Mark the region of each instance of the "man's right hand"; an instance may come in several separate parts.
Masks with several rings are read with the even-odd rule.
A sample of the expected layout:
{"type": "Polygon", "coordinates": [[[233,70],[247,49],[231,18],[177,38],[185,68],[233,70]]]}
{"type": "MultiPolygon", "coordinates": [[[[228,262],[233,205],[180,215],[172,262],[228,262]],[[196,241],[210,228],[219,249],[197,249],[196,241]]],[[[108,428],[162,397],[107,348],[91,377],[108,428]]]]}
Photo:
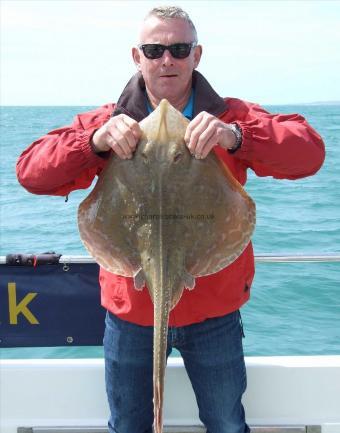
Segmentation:
{"type": "Polygon", "coordinates": [[[139,124],[135,120],[124,114],[119,115],[111,118],[100,128],[93,135],[91,144],[95,152],[98,153],[107,151],[111,149],[122,159],[130,159],[141,136],[141,130],[139,124]]]}

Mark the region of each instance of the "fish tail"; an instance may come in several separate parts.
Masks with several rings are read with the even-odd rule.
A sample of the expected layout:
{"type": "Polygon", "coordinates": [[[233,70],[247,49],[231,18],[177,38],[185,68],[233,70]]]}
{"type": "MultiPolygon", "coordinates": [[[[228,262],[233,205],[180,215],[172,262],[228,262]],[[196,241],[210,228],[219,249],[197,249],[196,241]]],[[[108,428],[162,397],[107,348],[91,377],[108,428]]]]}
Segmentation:
{"type": "Polygon", "coordinates": [[[162,433],[163,425],[163,417],[161,401],[162,401],[162,387],[160,383],[156,383],[154,386],[154,429],[155,433],[162,433]]]}
{"type": "Polygon", "coordinates": [[[153,376],[154,398],[154,429],[155,433],[162,433],[163,429],[163,407],[164,383],[166,364],[167,340],[168,329],[169,309],[167,305],[161,313],[157,307],[157,303],[155,303],[155,315],[154,338],[154,357],[153,376]]]}

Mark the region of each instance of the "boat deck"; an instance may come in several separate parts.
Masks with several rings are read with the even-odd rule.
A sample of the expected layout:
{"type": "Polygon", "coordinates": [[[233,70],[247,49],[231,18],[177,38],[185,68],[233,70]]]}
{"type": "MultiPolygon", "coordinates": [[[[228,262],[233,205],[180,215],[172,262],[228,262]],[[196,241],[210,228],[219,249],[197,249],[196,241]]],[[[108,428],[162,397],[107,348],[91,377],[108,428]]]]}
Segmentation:
{"type": "MultiPolygon", "coordinates": [[[[74,428],[66,427],[48,427],[50,428],[42,427],[33,427],[28,428],[18,428],[17,433],[108,433],[108,429],[105,427],[72,427],[74,428]]],[[[321,433],[321,426],[251,426],[251,433],[321,433]]],[[[205,427],[197,426],[165,426],[163,430],[164,433],[206,433],[205,427]]]]}

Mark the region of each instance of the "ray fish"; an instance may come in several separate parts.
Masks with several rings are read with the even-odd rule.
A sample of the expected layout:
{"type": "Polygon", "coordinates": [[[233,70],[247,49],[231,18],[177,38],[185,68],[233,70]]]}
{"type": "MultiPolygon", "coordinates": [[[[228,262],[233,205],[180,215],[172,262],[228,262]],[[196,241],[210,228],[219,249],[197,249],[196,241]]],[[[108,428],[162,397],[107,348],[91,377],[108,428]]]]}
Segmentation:
{"type": "Polygon", "coordinates": [[[109,272],[133,278],[135,290],[141,290],[146,286],[154,306],[153,368],[154,424],[155,433],[163,433],[163,399],[169,313],[179,301],[185,289],[194,290],[195,278],[215,273],[225,268],[238,258],[248,245],[255,226],[255,204],[222,161],[212,152],[203,160],[194,158],[185,145],[184,136],[189,121],[164,98],[155,110],[140,122],[142,135],[132,159],[123,160],[112,154],[105,168],[100,175],[94,188],[78,208],[78,226],[83,243],[96,262],[109,272]]]}

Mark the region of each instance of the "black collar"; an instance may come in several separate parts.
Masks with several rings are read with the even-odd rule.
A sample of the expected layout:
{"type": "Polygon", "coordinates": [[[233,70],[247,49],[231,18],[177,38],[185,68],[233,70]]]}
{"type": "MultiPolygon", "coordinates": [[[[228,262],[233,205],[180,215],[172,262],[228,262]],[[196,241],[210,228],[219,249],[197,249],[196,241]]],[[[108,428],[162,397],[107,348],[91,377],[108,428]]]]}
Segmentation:
{"type": "MultiPolygon", "coordinates": [[[[139,72],[132,77],[124,89],[117,103],[112,115],[125,114],[139,122],[149,115],[147,108],[145,97],[145,83],[141,73],[139,72]]],[[[193,117],[202,111],[206,111],[217,117],[227,110],[227,105],[223,98],[219,96],[204,77],[204,76],[195,70],[193,73],[193,79],[192,81],[195,92],[194,108],[193,117]]]]}

